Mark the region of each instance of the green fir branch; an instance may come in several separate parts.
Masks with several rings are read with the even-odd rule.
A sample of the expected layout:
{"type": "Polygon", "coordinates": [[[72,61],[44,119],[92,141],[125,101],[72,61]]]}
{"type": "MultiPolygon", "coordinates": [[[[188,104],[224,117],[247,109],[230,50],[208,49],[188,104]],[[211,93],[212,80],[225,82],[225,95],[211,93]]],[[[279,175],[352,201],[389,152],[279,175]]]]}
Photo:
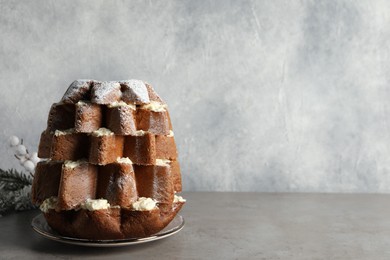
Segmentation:
{"type": "Polygon", "coordinates": [[[24,174],[14,169],[12,169],[5,171],[0,168],[0,215],[13,210],[26,210],[36,208],[32,205],[30,197],[32,181],[32,176],[24,174]]]}
{"type": "Polygon", "coordinates": [[[32,177],[24,174],[15,170],[16,169],[12,169],[5,171],[1,169],[0,170],[0,189],[7,191],[16,191],[21,189],[27,186],[32,184],[32,177]]]}

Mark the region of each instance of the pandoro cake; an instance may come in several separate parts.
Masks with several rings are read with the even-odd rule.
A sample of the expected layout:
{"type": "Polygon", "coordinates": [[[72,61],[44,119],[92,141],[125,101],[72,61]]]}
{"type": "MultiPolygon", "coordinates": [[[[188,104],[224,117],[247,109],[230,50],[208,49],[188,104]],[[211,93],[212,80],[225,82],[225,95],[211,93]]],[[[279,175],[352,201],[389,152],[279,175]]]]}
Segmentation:
{"type": "Polygon", "coordinates": [[[184,204],[186,200],[177,194],[182,191],[181,174],[175,140],[167,105],[149,84],[139,80],[112,81],[76,80],[69,87],[60,102],[52,104],[48,117],[47,127],[41,134],[38,154],[43,160],[37,164],[32,187],[32,202],[41,209],[50,227],[61,235],[79,238],[99,240],[133,238],[149,236],[160,231],[169,224],[184,204]]]}

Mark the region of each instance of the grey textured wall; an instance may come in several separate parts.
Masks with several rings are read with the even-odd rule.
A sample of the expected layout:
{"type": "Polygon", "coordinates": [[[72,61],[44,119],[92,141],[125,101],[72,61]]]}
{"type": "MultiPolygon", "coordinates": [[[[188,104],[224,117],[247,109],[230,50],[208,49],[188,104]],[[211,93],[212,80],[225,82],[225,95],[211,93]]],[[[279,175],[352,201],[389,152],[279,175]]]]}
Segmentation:
{"type": "Polygon", "coordinates": [[[91,78],[105,80],[137,78],[150,82],[169,105],[181,160],[185,190],[290,191],[347,192],[390,192],[390,0],[339,1],[122,1],[8,1],[0,0],[0,126],[0,168],[18,167],[7,145],[8,136],[13,134],[23,137],[31,150],[36,150],[40,133],[45,127],[48,110],[51,104],[58,101],[69,84],[76,78],[91,78]]]}

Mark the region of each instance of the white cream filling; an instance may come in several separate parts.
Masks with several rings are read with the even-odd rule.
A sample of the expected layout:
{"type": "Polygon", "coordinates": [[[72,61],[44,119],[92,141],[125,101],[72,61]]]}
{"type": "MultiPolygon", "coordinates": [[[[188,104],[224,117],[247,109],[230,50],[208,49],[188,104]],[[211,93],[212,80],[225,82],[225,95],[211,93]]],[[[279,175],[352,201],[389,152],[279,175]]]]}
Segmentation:
{"type": "Polygon", "coordinates": [[[89,104],[90,104],[90,102],[86,100],[81,100],[79,101],[75,104],[82,106],[89,104]]]}
{"type": "Polygon", "coordinates": [[[99,128],[99,129],[93,132],[92,133],[93,136],[98,137],[105,136],[114,135],[114,133],[110,130],[106,128],[99,128]]]}
{"type": "Polygon", "coordinates": [[[51,209],[55,209],[57,205],[58,199],[57,197],[52,197],[45,199],[41,205],[40,206],[40,210],[45,213],[46,213],[51,209]]]}
{"type": "MultiPolygon", "coordinates": [[[[106,209],[113,208],[121,208],[118,206],[111,206],[106,199],[88,199],[83,203],[81,204],[79,208],[91,211],[106,209]]],[[[140,197],[137,201],[132,204],[133,209],[137,211],[148,211],[152,210],[157,207],[157,202],[151,198],[140,197]]],[[[44,200],[40,206],[40,210],[45,213],[49,212],[49,210],[57,208],[58,198],[56,197],[51,197],[44,200]]],[[[174,194],[174,203],[181,202],[186,202],[186,200],[182,197],[174,194]]]]}
{"type": "Polygon", "coordinates": [[[156,165],[161,166],[169,166],[169,163],[172,161],[165,159],[156,159],[156,165]]]}
{"type": "Polygon", "coordinates": [[[133,104],[128,104],[122,101],[117,101],[110,103],[108,106],[109,108],[122,107],[120,106],[124,107],[128,107],[132,109],[132,110],[136,110],[136,106],[133,104]]]}
{"type": "MultiPolygon", "coordinates": [[[[113,206],[111,207],[107,200],[105,199],[88,199],[78,207],[76,210],[83,209],[87,210],[92,211],[111,208],[120,208],[119,206],[113,206]]],[[[56,209],[58,201],[58,197],[51,197],[46,199],[45,199],[41,205],[40,206],[40,210],[45,213],[46,213],[51,209],[56,209]]]]}
{"type": "Polygon", "coordinates": [[[153,210],[156,206],[157,202],[154,200],[150,198],[140,197],[137,201],[132,204],[133,209],[137,211],[148,211],[153,210]]]}
{"type": "Polygon", "coordinates": [[[148,104],[146,104],[142,106],[143,109],[152,110],[150,111],[158,112],[162,112],[166,111],[167,106],[168,105],[164,104],[154,101],[152,101],[148,104]]]}
{"type": "Polygon", "coordinates": [[[174,137],[174,133],[171,129],[169,133],[167,136],[168,137],[174,137]]]}
{"type": "Polygon", "coordinates": [[[146,134],[146,131],[141,130],[137,130],[139,131],[136,131],[134,135],[137,136],[142,136],[146,134]]]}
{"type": "Polygon", "coordinates": [[[161,166],[169,166],[170,160],[164,159],[156,159],[156,165],[161,166]]]}
{"type": "Polygon", "coordinates": [[[174,203],[181,202],[186,202],[186,198],[185,200],[182,196],[174,195],[174,202],[173,200],[174,203]]]}
{"type": "Polygon", "coordinates": [[[64,167],[68,168],[73,169],[84,163],[88,163],[84,160],[73,161],[67,160],[66,160],[64,163],[64,167]]]}
{"type": "Polygon", "coordinates": [[[55,130],[55,131],[54,135],[57,136],[65,135],[74,133],[75,132],[74,128],[69,129],[60,131],[62,130],[55,130]]]}
{"type": "Polygon", "coordinates": [[[103,209],[107,209],[110,208],[110,205],[106,199],[87,199],[85,202],[80,205],[80,208],[85,209],[91,211],[99,210],[103,209]]]}
{"type": "Polygon", "coordinates": [[[132,164],[132,161],[127,157],[121,157],[123,158],[118,157],[117,160],[118,163],[128,164],[132,164]]]}

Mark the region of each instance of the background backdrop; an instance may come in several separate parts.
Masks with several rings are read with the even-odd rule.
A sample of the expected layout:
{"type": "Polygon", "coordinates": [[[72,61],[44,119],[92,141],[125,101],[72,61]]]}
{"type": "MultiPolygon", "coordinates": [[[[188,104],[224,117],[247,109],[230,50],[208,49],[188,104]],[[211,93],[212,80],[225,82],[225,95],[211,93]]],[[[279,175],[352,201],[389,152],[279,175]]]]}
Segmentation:
{"type": "Polygon", "coordinates": [[[385,0],[341,1],[146,1],[18,1],[0,1],[0,168],[19,167],[8,146],[7,140],[10,135],[22,136],[30,150],[36,150],[41,132],[46,126],[47,114],[51,104],[59,101],[67,87],[74,79],[87,78],[110,80],[135,78],[149,81],[169,105],[180,156],[185,190],[360,192],[390,192],[390,2],[385,0]]]}

